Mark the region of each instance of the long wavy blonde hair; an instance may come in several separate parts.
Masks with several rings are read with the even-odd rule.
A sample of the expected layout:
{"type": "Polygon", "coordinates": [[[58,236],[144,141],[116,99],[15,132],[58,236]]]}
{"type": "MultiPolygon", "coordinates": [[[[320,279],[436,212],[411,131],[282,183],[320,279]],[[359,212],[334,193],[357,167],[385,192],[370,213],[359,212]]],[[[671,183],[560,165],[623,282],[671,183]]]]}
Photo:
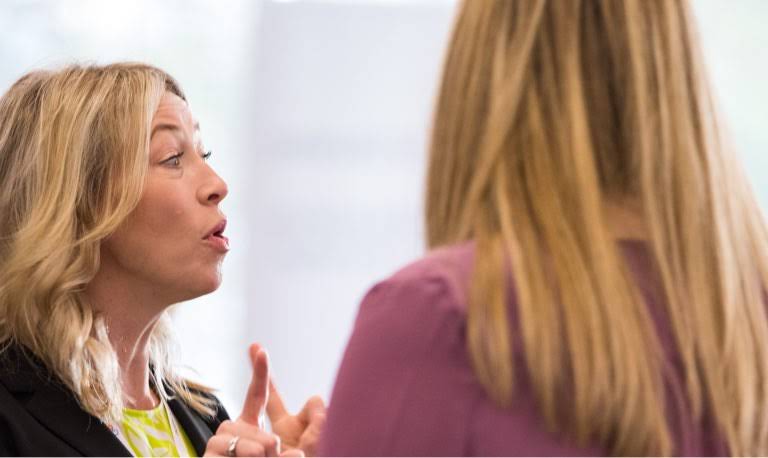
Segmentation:
{"type": "Polygon", "coordinates": [[[515,374],[506,297],[505,264],[514,272],[525,371],[531,379],[544,418],[551,429],[566,433],[580,443],[599,443],[616,455],[668,455],[676,451],[665,413],[664,372],[669,370],[652,320],[613,236],[605,209],[609,203],[635,207],[644,222],[666,302],[666,312],[682,362],[688,403],[697,422],[710,415],[734,455],[768,455],[768,320],[762,288],[768,285],[768,231],[743,172],[721,141],[687,2],[675,0],[465,0],[460,9],[447,55],[435,116],[427,180],[426,225],[429,248],[473,240],[478,248],[469,297],[468,350],[478,379],[498,405],[508,405],[513,399],[515,374]]]}
{"type": "MultiPolygon", "coordinates": [[[[56,71],[36,71],[23,76],[0,98],[0,349],[20,344],[43,362],[75,395],[83,409],[108,423],[118,421],[122,415],[123,400],[116,354],[109,341],[103,317],[95,311],[82,292],[99,269],[100,243],[116,230],[137,205],[141,197],[148,166],[151,121],[165,90],[185,98],[179,84],[162,70],[143,64],[121,63],[104,66],[68,66],[56,71]]],[[[174,375],[170,360],[171,339],[167,313],[160,321],[151,336],[150,349],[154,383],[161,397],[167,398],[166,383],[184,400],[202,414],[213,415],[206,389],[174,375]]]]}

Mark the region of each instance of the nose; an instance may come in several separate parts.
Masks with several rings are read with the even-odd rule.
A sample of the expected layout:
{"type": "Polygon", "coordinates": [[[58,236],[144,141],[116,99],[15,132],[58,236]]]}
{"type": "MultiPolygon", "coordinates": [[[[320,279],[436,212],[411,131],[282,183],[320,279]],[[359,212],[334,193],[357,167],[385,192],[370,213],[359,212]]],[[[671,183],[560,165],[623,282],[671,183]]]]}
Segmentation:
{"type": "Polygon", "coordinates": [[[210,174],[204,185],[200,187],[198,197],[201,203],[206,204],[211,204],[216,205],[226,197],[228,193],[228,188],[226,182],[211,169],[209,167],[210,174]]]}

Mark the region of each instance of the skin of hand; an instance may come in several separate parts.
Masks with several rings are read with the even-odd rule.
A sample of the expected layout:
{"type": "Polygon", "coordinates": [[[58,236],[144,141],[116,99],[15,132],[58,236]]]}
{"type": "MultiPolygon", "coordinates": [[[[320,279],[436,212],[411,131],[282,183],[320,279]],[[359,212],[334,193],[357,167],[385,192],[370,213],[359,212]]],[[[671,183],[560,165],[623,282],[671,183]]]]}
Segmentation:
{"type": "MultiPolygon", "coordinates": [[[[307,401],[298,415],[290,415],[274,383],[270,378],[268,400],[266,406],[266,410],[269,417],[273,432],[279,436],[283,447],[288,451],[297,449],[301,451],[307,456],[315,456],[320,434],[326,418],[326,408],[322,399],[318,396],[313,396],[307,401]]],[[[259,345],[253,344],[250,351],[261,351],[259,345]]]]}
{"type": "Polygon", "coordinates": [[[249,349],[249,354],[253,367],[253,376],[247,392],[242,413],[236,421],[224,421],[218,428],[215,435],[209,439],[204,456],[208,457],[219,456],[227,456],[227,449],[232,438],[236,436],[240,438],[235,449],[236,456],[242,456],[299,457],[304,456],[300,449],[293,448],[281,453],[281,442],[279,437],[263,430],[263,413],[266,408],[269,395],[269,365],[267,353],[254,343],[249,349]]]}

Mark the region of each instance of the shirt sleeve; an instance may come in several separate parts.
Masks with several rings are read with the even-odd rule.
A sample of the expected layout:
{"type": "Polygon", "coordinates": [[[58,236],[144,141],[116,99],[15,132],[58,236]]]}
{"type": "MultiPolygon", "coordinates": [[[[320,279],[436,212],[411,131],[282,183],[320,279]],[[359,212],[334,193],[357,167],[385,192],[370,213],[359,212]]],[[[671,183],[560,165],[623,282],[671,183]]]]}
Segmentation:
{"type": "Polygon", "coordinates": [[[467,454],[467,425],[477,389],[466,355],[464,334],[465,324],[464,313],[455,300],[446,281],[438,276],[391,279],[377,285],[364,298],[336,380],[320,449],[321,456],[454,456],[467,454]]]}

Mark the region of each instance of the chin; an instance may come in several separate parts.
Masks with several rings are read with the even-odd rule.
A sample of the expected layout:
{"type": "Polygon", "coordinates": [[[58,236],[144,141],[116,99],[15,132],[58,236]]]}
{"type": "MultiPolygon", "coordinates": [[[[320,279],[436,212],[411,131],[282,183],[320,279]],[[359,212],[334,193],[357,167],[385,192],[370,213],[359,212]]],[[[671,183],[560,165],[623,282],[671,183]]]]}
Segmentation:
{"type": "Polygon", "coordinates": [[[210,294],[215,291],[220,287],[221,283],[221,276],[217,274],[215,278],[211,278],[206,281],[201,283],[200,295],[210,294]]]}
{"type": "Polygon", "coordinates": [[[188,289],[184,295],[185,296],[180,302],[194,299],[211,293],[217,290],[221,284],[221,276],[217,274],[217,275],[207,278],[202,278],[198,281],[194,283],[193,288],[188,289]]]}

